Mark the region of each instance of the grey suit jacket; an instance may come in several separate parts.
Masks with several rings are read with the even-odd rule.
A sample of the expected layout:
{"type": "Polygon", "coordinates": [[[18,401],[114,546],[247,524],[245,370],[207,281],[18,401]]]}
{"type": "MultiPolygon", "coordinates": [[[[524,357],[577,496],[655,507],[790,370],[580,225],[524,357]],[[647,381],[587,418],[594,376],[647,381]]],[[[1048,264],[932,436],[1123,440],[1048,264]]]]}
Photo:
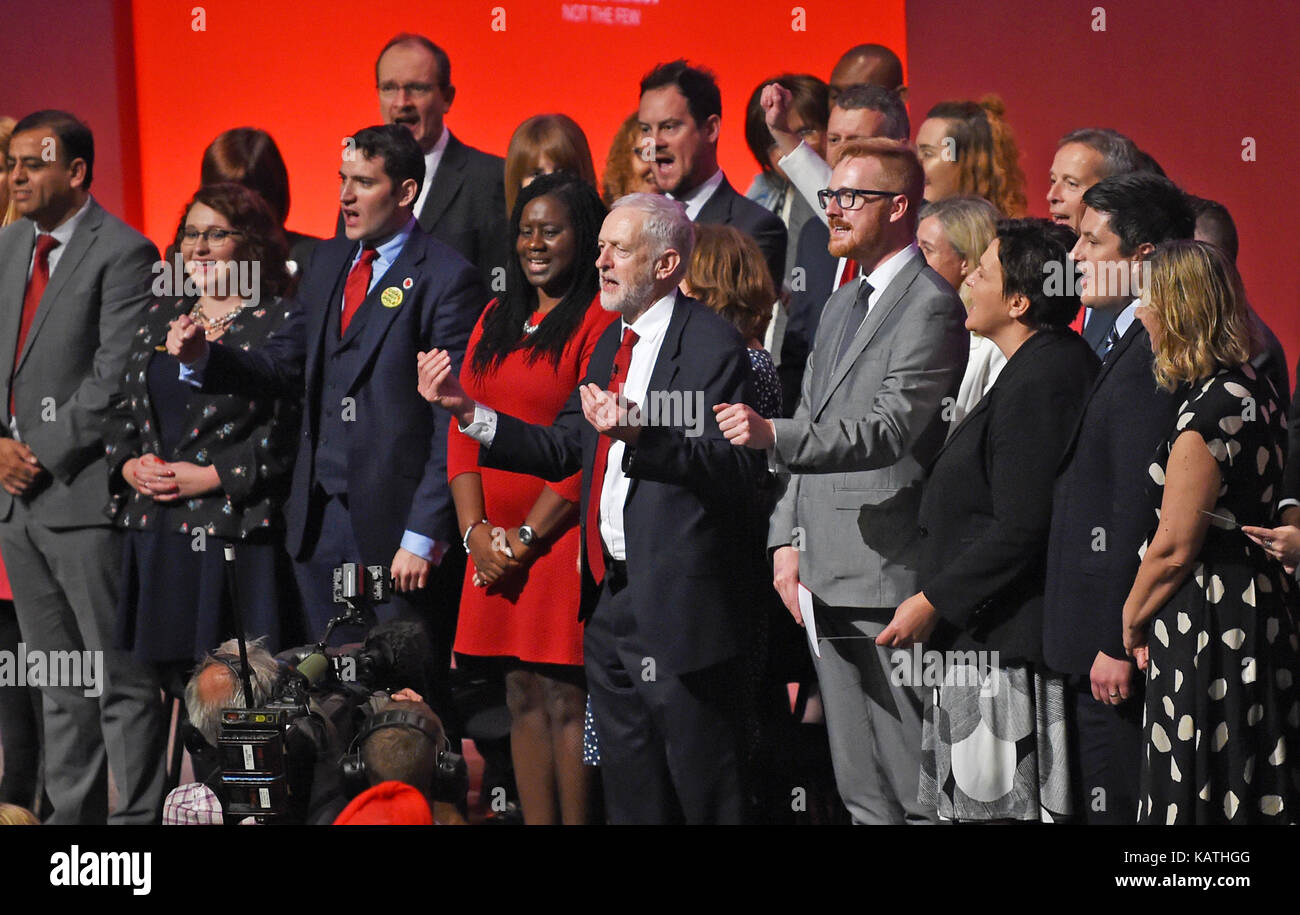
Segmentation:
{"type": "MultiPolygon", "coordinates": [[[[41,300],[11,381],[28,269],[36,239],[32,223],[24,218],[0,231],[0,412],[4,420],[0,435],[10,436],[10,386],[19,434],[49,473],[49,479],[27,497],[32,513],[44,524],[60,528],[110,524],[101,510],[109,495],[102,423],[112,401],[120,393],[127,355],[150,299],[158,251],[151,242],[90,199],[86,213],[57,262],[41,300]]],[[[10,519],[13,497],[0,488],[0,522],[10,519]]]]}
{"type": "Polygon", "coordinates": [[[793,419],[775,419],[778,476],[784,489],[769,525],[768,549],[792,544],[800,549],[799,580],[829,606],[893,607],[916,592],[920,549],[917,517],[925,468],[943,443],[969,351],[964,308],[955,292],[915,254],[886,288],[857,331],[842,361],[832,365],[858,286],[844,285],[828,298],[804,377],[801,399],[793,419]]]}

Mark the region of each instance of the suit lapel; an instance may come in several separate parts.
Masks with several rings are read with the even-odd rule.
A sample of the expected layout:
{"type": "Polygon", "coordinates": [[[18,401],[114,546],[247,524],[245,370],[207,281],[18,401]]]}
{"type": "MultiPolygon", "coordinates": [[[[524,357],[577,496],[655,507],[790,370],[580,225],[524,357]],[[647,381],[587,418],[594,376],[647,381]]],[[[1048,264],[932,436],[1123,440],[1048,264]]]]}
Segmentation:
{"type": "Polygon", "coordinates": [[[412,293],[418,283],[425,251],[418,226],[411,233],[397,258],[370,291],[358,312],[370,310],[359,328],[354,321],[341,345],[357,345],[361,357],[355,361],[356,375],[349,379],[346,387],[350,391],[357,377],[373,359],[390,327],[402,310],[417,307],[412,293]],[[381,298],[384,291],[390,287],[397,288],[403,298],[397,306],[382,305],[381,298]],[[402,289],[408,277],[412,282],[410,290],[402,289]]]}
{"type": "Polygon", "coordinates": [[[694,221],[703,224],[730,224],[732,198],[737,194],[724,176],[722,181],[702,207],[694,221]]]}
{"type": "Polygon", "coordinates": [[[1143,324],[1135,319],[1130,325],[1103,362],[1095,380],[1088,399],[1080,413],[1067,447],[1064,452],[1058,469],[1063,469],[1071,458],[1087,416],[1091,403],[1111,370],[1134,343],[1145,335],[1143,324]]]}
{"type": "MultiPolygon", "coordinates": [[[[14,365],[16,347],[21,315],[21,309],[26,287],[25,267],[30,263],[35,241],[35,233],[29,221],[23,220],[6,232],[8,243],[0,253],[0,365],[5,373],[6,387],[9,377],[7,373],[14,365]]],[[[1,408],[8,413],[7,399],[1,408]]]]}
{"type": "Polygon", "coordinates": [[[52,312],[58,310],[55,305],[68,282],[94,244],[103,220],[103,211],[92,198],[87,205],[88,209],[61,256],[38,305],[22,351],[14,368],[15,375],[22,368],[42,328],[52,312]]]}
{"type": "Polygon", "coordinates": [[[434,176],[423,210],[418,217],[419,224],[427,232],[432,234],[434,228],[463,186],[463,173],[467,160],[465,146],[449,133],[447,144],[434,176]]]}
{"type": "MultiPolygon", "coordinates": [[[[817,415],[829,399],[831,395],[847,376],[859,355],[868,347],[879,330],[902,300],[904,294],[920,271],[924,263],[923,258],[913,257],[886,288],[880,298],[870,310],[855,334],[844,355],[834,366],[828,366],[831,375],[813,414],[817,415]]],[[[834,342],[825,339],[819,334],[818,339],[831,344],[827,354],[833,354],[841,335],[836,334],[834,342]]],[[[845,321],[853,313],[850,308],[845,310],[845,321]]],[[[859,287],[851,286],[852,295],[856,296],[859,287]]]]}

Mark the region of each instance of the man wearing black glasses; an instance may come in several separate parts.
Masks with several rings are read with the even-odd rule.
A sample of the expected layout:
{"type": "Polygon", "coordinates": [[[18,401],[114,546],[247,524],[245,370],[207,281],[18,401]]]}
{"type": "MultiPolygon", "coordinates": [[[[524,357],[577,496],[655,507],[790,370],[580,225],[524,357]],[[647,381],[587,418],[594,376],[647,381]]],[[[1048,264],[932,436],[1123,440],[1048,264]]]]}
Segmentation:
{"type": "Polygon", "coordinates": [[[807,626],[800,609],[800,590],[809,590],[818,639],[814,657],[823,698],[838,789],[855,823],[933,822],[936,812],[918,805],[922,696],[909,659],[901,678],[891,650],[874,644],[900,603],[913,594],[922,536],[917,520],[923,471],[944,439],[947,426],[944,405],[957,393],[969,349],[964,307],[952,289],[927,266],[914,240],[924,178],[916,155],[902,143],[873,138],[846,145],[820,198],[828,216],[831,255],[852,258],[860,267],[859,276],[833,293],[827,302],[805,375],[800,402],[793,419],[764,420],[748,405],[720,405],[719,426],[732,444],[771,450],[786,488],[770,522],[768,547],[773,551],[774,585],[795,619],[807,626]]]}
{"type": "Polygon", "coordinates": [[[443,119],[454,101],[455,88],[450,79],[450,59],[444,50],[424,36],[404,33],[394,37],[382,49],[376,63],[376,82],[383,123],[404,125],[413,135],[424,154],[426,171],[420,196],[413,207],[419,224],[428,233],[454,248],[479,269],[485,287],[495,293],[504,289],[505,262],[508,254],[503,159],[463,144],[445,127],[443,119]]]}

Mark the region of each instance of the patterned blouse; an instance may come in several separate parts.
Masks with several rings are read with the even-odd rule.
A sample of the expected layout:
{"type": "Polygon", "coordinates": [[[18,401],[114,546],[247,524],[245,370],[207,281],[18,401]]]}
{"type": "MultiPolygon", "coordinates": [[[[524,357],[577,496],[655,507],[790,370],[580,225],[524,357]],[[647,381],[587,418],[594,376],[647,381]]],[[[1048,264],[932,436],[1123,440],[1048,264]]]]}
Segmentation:
{"type": "MultiPolygon", "coordinates": [[[[105,422],[104,437],[110,473],[110,498],[104,514],[126,529],[152,530],[162,517],[170,530],[186,534],[201,527],[210,535],[238,541],[256,530],[280,526],[279,510],[287,496],[300,427],[301,398],[249,397],[191,391],[185,409],[185,431],[173,453],[164,453],[148,382],[150,361],[158,354],[165,358],[164,346],[170,321],[191,310],[193,300],[171,300],[152,303],[135,337],[119,397],[105,422]],[[151,452],[168,461],[182,461],[216,468],[222,485],[219,491],[182,502],[159,504],[135,491],[123,478],[120,470],[129,459],[151,452]]],[[[282,325],[297,305],[292,299],[277,299],[245,309],[226,329],[221,342],[246,350],[260,345],[282,325]]]]}

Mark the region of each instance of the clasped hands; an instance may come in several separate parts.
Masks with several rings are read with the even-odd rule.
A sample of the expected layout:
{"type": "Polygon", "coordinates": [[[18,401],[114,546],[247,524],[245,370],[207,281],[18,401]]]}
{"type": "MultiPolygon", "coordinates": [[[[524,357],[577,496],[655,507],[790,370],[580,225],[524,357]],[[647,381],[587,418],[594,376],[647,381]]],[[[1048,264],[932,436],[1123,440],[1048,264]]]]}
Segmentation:
{"type": "MultiPolygon", "coordinates": [[[[421,397],[446,409],[459,420],[461,426],[467,426],[472,422],[477,404],[464,390],[451,368],[451,360],[448,351],[435,348],[417,355],[418,387],[421,397]]],[[[584,416],[596,431],[634,446],[638,440],[640,429],[637,405],[591,382],[579,388],[584,416]]]]}
{"type": "Polygon", "coordinates": [[[145,454],[138,458],[131,458],[122,466],[122,476],[137,492],[158,502],[175,502],[208,494],[220,488],[220,480],[216,468],[212,466],[205,467],[188,462],[167,462],[153,454],[145,454]]]}

